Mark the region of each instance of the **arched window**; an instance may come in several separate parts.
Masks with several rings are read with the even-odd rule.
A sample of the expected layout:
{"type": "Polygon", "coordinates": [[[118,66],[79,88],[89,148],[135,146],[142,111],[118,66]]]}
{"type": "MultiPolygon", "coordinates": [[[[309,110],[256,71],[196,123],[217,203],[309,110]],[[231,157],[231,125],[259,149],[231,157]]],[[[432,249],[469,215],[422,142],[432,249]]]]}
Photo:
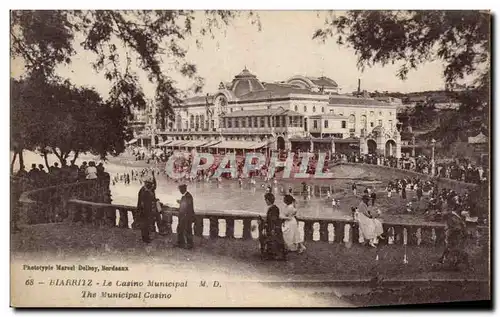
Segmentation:
{"type": "Polygon", "coordinates": [[[362,115],[361,118],[361,129],[365,129],[367,128],[366,123],[367,125],[367,119],[366,115],[362,115]]]}
{"type": "Polygon", "coordinates": [[[320,108],[323,110],[321,110],[323,114],[324,112],[325,114],[325,107],[320,108]]]}
{"type": "Polygon", "coordinates": [[[349,129],[353,129],[355,130],[356,128],[355,122],[356,124],[356,118],[354,114],[351,114],[349,117],[348,121],[349,123],[349,129]]]}
{"type": "Polygon", "coordinates": [[[298,112],[298,106],[296,105],[295,104],[294,111],[298,112]]]}
{"type": "Polygon", "coordinates": [[[307,106],[304,106],[303,110],[304,108],[304,112],[307,112],[307,106]]]}
{"type": "Polygon", "coordinates": [[[313,113],[317,112],[316,111],[316,107],[314,105],[313,107],[313,113]]]}

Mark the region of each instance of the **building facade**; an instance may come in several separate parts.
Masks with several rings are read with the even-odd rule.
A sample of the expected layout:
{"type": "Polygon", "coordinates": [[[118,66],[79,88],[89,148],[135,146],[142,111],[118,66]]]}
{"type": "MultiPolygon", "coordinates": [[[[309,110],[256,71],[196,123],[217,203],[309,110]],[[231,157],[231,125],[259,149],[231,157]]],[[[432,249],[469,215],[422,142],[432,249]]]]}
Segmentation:
{"type": "Polygon", "coordinates": [[[189,98],[180,105],[174,108],[174,117],[160,124],[167,128],[157,131],[160,145],[177,144],[181,141],[199,141],[190,144],[199,144],[203,141],[208,143],[213,142],[239,142],[243,144],[263,144],[273,150],[291,151],[301,143],[300,148],[314,150],[314,142],[330,144],[330,151],[335,152],[348,140],[357,143],[361,154],[375,153],[400,157],[400,140],[396,118],[397,104],[371,99],[339,94],[340,89],[335,81],[326,77],[294,76],[285,81],[273,83],[262,82],[246,68],[228,83],[221,82],[217,91],[211,94],[189,98]]]}

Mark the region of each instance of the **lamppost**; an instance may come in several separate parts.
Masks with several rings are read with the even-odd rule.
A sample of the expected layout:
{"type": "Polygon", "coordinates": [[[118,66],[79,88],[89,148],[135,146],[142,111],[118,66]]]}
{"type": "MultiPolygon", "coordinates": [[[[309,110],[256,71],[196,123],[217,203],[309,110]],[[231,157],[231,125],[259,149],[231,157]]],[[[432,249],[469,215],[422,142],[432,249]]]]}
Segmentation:
{"type": "Polygon", "coordinates": [[[431,165],[431,171],[433,177],[435,174],[435,147],[436,141],[437,140],[433,139],[431,141],[432,148],[431,165]]]}

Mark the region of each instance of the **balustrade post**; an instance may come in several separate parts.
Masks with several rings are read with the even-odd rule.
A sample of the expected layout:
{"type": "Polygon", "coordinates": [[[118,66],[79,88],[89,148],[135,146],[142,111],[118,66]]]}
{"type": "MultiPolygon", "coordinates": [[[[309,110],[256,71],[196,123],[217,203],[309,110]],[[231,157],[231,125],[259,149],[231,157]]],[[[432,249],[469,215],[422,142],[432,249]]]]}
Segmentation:
{"type": "Polygon", "coordinates": [[[320,241],[327,242],[328,242],[328,222],[322,221],[320,223],[320,241]]]}
{"type": "Polygon", "coordinates": [[[385,238],[386,239],[379,239],[379,244],[382,245],[387,245],[388,243],[389,237],[390,231],[389,233],[390,226],[386,225],[387,224],[382,224],[383,230],[383,234],[385,238]]]}
{"type": "Polygon", "coordinates": [[[195,236],[202,237],[203,235],[203,216],[195,216],[194,227],[194,234],[195,236]]]}
{"type": "Polygon", "coordinates": [[[234,219],[232,218],[227,218],[226,221],[226,238],[234,238],[234,219]]]}
{"type": "Polygon", "coordinates": [[[218,237],[219,230],[218,225],[218,218],[216,217],[210,217],[210,238],[212,238],[213,239],[218,237]]]}
{"type": "Polygon", "coordinates": [[[404,240],[404,230],[403,226],[399,225],[395,225],[394,228],[394,244],[403,244],[404,240]]]}
{"type": "Polygon", "coordinates": [[[432,245],[434,244],[432,232],[432,227],[422,227],[421,230],[421,244],[424,245],[432,245]]]}
{"type": "Polygon", "coordinates": [[[129,224],[128,215],[128,210],[126,209],[120,208],[119,211],[120,218],[119,221],[119,225],[117,225],[121,228],[128,228],[128,222],[129,224]]]}
{"type": "Polygon", "coordinates": [[[307,241],[312,241],[313,239],[313,222],[311,221],[304,221],[304,240],[307,241]]]}
{"type": "Polygon", "coordinates": [[[355,244],[359,244],[359,240],[360,232],[358,223],[354,222],[351,223],[352,239],[352,243],[355,244]]]}
{"type": "Polygon", "coordinates": [[[444,227],[438,227],[440,228],[435,228],[436,238],[436,244],[438,245],[445,244],[445,231],[444,227]]]}
{"type": "Polygon", "coordinates": [[[418,229],[417,227],[413,226],[408,226],[407,229],[407,236],[408,242],[407,240],[408,245],[418,245],[417,229],[418,229]]]}
{"type": "Polygon", "coordinates": [[[243,219],[243,227],[242,238],[245,239],[252,239],[251,230],[251,219],[243,219]]]}
{"type": "Polygon", "coordinates": [[[334,241],[336,242],[343,243],[345,232],[345,223],[340,221],[336,221],[334,224],[334,229],[335,236],[334,241]]]}

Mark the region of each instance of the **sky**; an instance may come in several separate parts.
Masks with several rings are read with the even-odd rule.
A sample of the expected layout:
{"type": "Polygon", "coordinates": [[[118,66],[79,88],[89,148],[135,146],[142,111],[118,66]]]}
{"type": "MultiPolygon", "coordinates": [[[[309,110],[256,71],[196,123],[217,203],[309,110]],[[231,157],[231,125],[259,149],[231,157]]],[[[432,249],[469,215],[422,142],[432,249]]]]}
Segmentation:
{"type": "MultiPolygon", "coordinates": [[[[440,62],[426,63],[409,73],[407,80],[403,81],[396,76],[398,65],[378,66],[361,71],[356,67],[357,58],[353,50],[343,46],[339,46],[333,38],[325,43],[311,38],[315,30],[323,26],[324,18],[315,11],[259,11],[261,32],[245,18],[238,18],[223,30],[215,31],[215,38],[206,37],[202,38],[203,48],[196,48],[194,37],[182,43],[188,50],[187,59],[197,65],[199,75],[205,79],[203,94],[216,91],[221,81],[228,82],[246,67],[262,81],[266,82],[283,81],[295,75],[330,77],[338,83],[342,93],[349,93],[357,89],[358,79],[361,79],[361,89],[371,91],[411,92],[444,89],[443,66],[440,62]]],[[[110,87],[103,74],[98,74],[92,69],[90,62],[95,56],[79,48],[70,66],[59,67],[58,74],[69,79],[77,85],[94,87],[106,97],[110,87]]],[[[174,75],[178,88],[187,89],[193,83],[179,75],[174,75]]],[[[20,63],[12,63],[11,74],[17,76],[22,70],[20,63]]],[[[145,84],[146,95],[152,96],[155,88],[151,85],[145,84]]],[[[168,68],[168,59],[165,59],[164,69],[168,68]]]]}

